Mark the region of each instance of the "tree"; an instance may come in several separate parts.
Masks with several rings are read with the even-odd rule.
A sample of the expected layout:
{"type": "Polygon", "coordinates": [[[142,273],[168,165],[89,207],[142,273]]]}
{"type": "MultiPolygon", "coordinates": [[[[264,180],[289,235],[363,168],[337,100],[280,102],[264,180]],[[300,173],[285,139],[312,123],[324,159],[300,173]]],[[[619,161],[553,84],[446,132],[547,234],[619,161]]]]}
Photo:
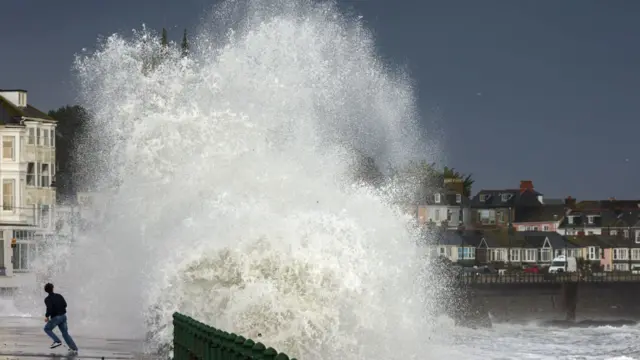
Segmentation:
{"type": "Polygon", "coordinates": [[[49,111],[48,115],[57,121],[56,136],[56,160],[58,168],[55,179],[58,199],[63,199],[68,196],[73,196],[77,189],[77,178],[74,174],[75,158],[75,150],[85,128],[88,112],[82,107],[77,105],[71,106],[67,105],[54,110],[49,111]]]}
{"type": "Polygon", "coordinates": [[[435,190],[444,189],[445,179],[459,179],[463,181],[463,196],[470,196],[472,185],[474,181],[470,175],[466,175],[459,172],[454,169],[445,166],[442,171],[438,170],[436,164],[422,160],[409,163],[405,168],[397,172],[397,176],[399,176],[402,182],[409,185],[415,189],[414,193],[409,201],[414,202],[424,201],[426,196],[435,190]]]}
{"type": "Polygon", "coordinates": [[[445,166],[442,172],[443,179],[457,179],[463,181],[463,196],[467,197],[471,196],[472,186],[475,181],[472,178],[471,174],[467,175],[460,173],[453,168],[449,168],[445,166]]]}
{"type": "Polygon", "coordinates": [[[357,153],[356,161],[354,167],[354,175],[357,180],[376,187],[381,185],[385,181],[384,176],[375,161],[373,157],[365,155],[362,153],[357,153]]]}
{"type": "Polygon", "coordinates": [[[187,37],[187,31],[188,30],[184,29],[183,37],[181,45],[182,56],[185,57],[188,55],[189,51],[189,45],[187,37]]]}
{"type": "Polygon", "coordinates": [[[161,44],[165,49],[168,46],[167,31],[164,27],[162,30],[161,43],[161,44]]]}

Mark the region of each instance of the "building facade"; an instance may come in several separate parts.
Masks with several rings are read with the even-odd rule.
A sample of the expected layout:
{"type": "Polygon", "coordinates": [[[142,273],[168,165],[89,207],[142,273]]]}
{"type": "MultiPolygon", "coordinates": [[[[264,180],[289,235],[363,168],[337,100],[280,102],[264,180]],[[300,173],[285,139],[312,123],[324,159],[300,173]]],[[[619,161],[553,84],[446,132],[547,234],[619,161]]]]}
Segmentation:
{"type": "Polygon", "coordinates": [[[38,246],[42,239],[53,231],[52,220],[52,209],[56,202],[55,176],[56,166],[56,121],[28,103],[27,92],[23,90],[0,90],[0,136],[2,140],[2,147],[0,159],[0,172],[2,208],[0,215],[0,287],[6,287],[8,283],[14,283],[21,274],[28,273],[31,268],[31,263],[38,251],[38,246]]]}

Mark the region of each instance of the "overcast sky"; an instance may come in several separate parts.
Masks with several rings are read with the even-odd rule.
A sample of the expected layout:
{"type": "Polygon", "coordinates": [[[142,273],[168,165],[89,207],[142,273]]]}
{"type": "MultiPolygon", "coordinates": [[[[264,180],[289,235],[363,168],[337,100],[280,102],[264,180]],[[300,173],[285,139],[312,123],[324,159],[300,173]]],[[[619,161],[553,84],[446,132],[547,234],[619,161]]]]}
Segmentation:
{"type": "MultiPolygon", "coordinates": [[[[639,198],[636,186],[640,177],[640,41],[640,1],[630,0],[502,0],[362,0],[341,2],[341,6],[361,14],[375,33],[381,54],[394,64],[406,65],[416,83],[424,127],[444,134],[443,146],[446,163],[461,171],[473,173],[477,181],[475,189],[515,188],[522,179],[532,179],[536,189],[551,197],[575,196],[582,199],[639,198]]],[[[83,48],[95,45],[98,36],[119,32],[128,33],[144,24],[152,28],[168,27],[171,40],[179,41],[183,28],[196,28],[214,2],[203,0],[105,0],[2,0],[0,7],[0,88],[23,88],[29,91],[29,102],[44,111],[76,102],[70,69],[74,54],[83,48]]]]}

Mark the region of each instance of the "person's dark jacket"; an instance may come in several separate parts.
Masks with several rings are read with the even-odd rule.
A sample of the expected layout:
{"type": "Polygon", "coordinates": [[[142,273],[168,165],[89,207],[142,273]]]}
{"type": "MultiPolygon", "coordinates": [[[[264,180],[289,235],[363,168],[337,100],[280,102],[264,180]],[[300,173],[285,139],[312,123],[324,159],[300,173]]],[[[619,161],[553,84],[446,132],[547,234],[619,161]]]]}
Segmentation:
{"type": "Polygon", "coordinates": [[[66,311],[67,304],[63,296],[59,294],[55,293],[51,293],[45,298],[46,312],[45,317],[52,318],[56,316],[65,315],[66,311]]]}

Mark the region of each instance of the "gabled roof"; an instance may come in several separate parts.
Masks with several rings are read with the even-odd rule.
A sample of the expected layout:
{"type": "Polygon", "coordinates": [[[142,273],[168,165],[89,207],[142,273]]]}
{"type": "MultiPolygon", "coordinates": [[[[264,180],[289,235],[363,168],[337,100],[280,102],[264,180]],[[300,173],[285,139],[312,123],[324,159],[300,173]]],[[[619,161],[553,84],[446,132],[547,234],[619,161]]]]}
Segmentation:
{"type": "Polygon", "coordinates": [[[579,247],[585,247],[594,246],[602,248],[640,248],[640,244],[636,244],[633,238],[625,238],[621,236],[599,235],[584,235],[582,236],[573,236],[567,237],[569,241],[579,247]]]}
{"type": "Polygon", "coordinates": [[[522,232],[518,232],[525,237],[527,243],[534,245],[539,248],[542,247],[546,243],[552,248],[573,248],[576,246],[569,242],[566,237],[561,235],[556,232],[544,231],[526,231],[522,232]]]}
{"type": "Polygon", "coordinates": [[[471,200],[470,204],[472,208],[502,208],[509,207],[532,206],[540,206],[541,204],[537,197],[543,194],[533,190],[506,189],[502,190],[482,190],[475,195],[471,200]]]}
{"type": "Polygon", "coordinates": [[[469,198],[464,196],[461,194],[456,194],[452,192],[444,191],[435,191],[426,196],[425,203],[426,205],[445,206],[461,206],[459,205],[467,206],[469,203],[469,198]],[[460,196],[461,203],[457,203],[458,195],[460,196]],[[436,197],[439,196],[439,202],[436,202],[436,197]]]}
{"type": "Polygon", "coordinates": [[[431,245],[458,246],[466,246],[477,247],[482,238],[482,235],[474,231],[462,231],[447,229],[448,230],[435,229],[437,230],[425,231],[423,234],[423,243],[431,245]]]}
{"type": "Polygon", "coordinates": [[[602,211],[579,211],[573,210],[566,215],[559,225],[560,228],[568,228],[581,229],[598,228],[602,227],[602,211]],[[589,217],[593,216],[593,221],[591,224],[589,221],[589,217]],[[568,223],[571,218],[572,223],[568,223]]]}
{"type": "Polygon", "coordinates": [[[579,210],[633,210],[640,209],[640,200],[620,200],[613,199],[609,200],[588,200],[577,202],[574,207],[579,210]]]}
{"type": "Polygon", "coordinates": [[[563,220],[566,211],[564,205],[551,205],[545,204],[541,206],[525,207],[517,209],[515,213],[515,218],[514,223],[541,222],[549,221],[550,222],[563,220]]]}
{"type": "Polygon", "coordinates": [[[40,119],[49,120],[55,120],[49,116],[36,108],[28,104],[26,107],[20,107],[16,106],[11,102],[1,95],[0,96],[0,111],[5,111],[10,119],[11,117],[11,124],[18,124],[22,117],[36,118],[40,119]]]}
{"type": "Polygon", "coordinates": [[[573,248],[576,246],[565,239],[566,238],[556,232],[544,231],[535,231],[513,232],[510,237],[508,231],[488,231],[483,234],[482,240],[478,247],[499,248],[503,248],[507,247],[514,248],[541,248],[545,247],[556,248],[573,248]]]}
{"type": "Polygon", "coordinates": [[[602,211],[602,227],[633,227],[637,223],[640,216],[640,209],[636,210],[608,210],[602,211]]]}

